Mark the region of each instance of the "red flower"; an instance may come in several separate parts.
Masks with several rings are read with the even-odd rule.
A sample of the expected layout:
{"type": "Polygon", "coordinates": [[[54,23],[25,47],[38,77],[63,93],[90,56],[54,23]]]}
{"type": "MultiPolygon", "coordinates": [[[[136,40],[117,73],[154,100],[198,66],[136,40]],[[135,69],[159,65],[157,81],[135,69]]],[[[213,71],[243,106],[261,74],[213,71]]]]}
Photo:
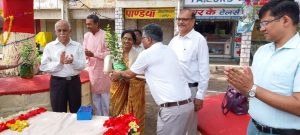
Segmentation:
{"type": "Polygon", "coordinates": [[[36,110],[40,113],[46,112],[48,110],[42,107],[40,108],[39,108],[36,110]]]}
{"type": "Polygon", "coordinates": [[[114,129],[110,128],[103,134],[106,135],[115,135],[116,133],[116,131],[114,129]]]}
{"type": "Polygon", "coordinates": [[[29,118],[29,116],[27,115],[22,114],[16,119],[21,120],[28,120],[29,118]]]}
{"type": "Polygon", "coordinates": [[[5,123],[0,123],[0,132],[4,131],[4,130],[8,129],[8,128],[5,123]]]}
{"type": "MultiPolygon", "coordinates": [[[[108,128],[108,130],[103,134],[106,135],[126,135],[130,132],[131,128],[129,125],[130,122],[136,122],[137,125],[138,123],[138,119],[136,118],[131,114],[124,114],[126,115],[122,115],[115,118],[110,118],[104,122],[103,126],[108,128]]],[[[137,130],[140,131],[140,129],[137,130]]]]}
{"type": "Polygon", "coordinates": [[[11,119],[11,120],[6,121],[5,125],[9,124],[13,124],[17,121],[15,119],[11,119]]]}

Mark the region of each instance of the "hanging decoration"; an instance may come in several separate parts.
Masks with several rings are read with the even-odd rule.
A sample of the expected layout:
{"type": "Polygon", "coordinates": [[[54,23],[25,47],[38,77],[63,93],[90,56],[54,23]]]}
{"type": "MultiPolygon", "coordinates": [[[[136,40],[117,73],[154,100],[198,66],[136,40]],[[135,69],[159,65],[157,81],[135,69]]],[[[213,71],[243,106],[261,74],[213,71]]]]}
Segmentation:
{"type": "Polygon", "coordinates": [[[245,0],[245,1],[242,7],[243,13],[243,14],[240,19],[238,23],[237,33],[239,33],[252,32],[254,27],[255,21],[259,19],[258,16],[258,12],[261,7],[262,6],[270,1],[268,0],[245,0]]]}
{"type": "Polygon", "coordinates": [[[242,15],[240,18],[239,23],[238,21],[237,33],[241,33],[252,32],[256,18],[256,14],[253,9],[253,1],[251,0],[245,0],[245,1],[242,7],[243,14],[242,15]]]}
{"type": "MultiPolygon", "coordinates": [[[[25,41],[30,40],[36,36],[32,36],[30,37],[16,41],[5,44],[6,45],[5,46],[13,44],[17,45],[19,43],[25,41]]],[[[4,44],[2,44],[3,45],[4,47],[4,44]]]]}
{"type": "Polygon", "coordinates": [[[4,17],[4,21],[5,21],[9,20],[9,26],[7,36],[8,37],[4,38],[4,34],[1,34],[2,38],[0,39],[2,39],[1,43],[3,44],[1,45],[6,45],[6,44],[10,37],[12,25],[14,18],[14,16],[9,16],[5,18],[4,17]]]}

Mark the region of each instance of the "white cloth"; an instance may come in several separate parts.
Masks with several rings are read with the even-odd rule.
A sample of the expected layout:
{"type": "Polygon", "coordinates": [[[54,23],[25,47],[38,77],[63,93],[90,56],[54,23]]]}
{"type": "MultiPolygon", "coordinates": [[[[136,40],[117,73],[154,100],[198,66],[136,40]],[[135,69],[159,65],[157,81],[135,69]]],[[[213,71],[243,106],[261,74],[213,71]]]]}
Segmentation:
{"type": "Polygon", "coordinates": [[[134,46],[132,46],[134,50],[138,52],[139,53],[143,51],[144,49],[145,51],[145,49],[142,43],[138,46],[132,45],[134,46]]]}
{"type": "Polygon", "coordinates": [[[149,48],[145,50],[140,53],[137,59],[130,69],[131,71],[137,74],[145,74],[146,81],[149,85],[150,91],[156,103],[159,105],[163,103],[170,102],[185,100],[191,97],[191,93],[189,89],[188,85],[184,78],[176,55],[168,46],[164,45],[160,42],[154,44],[149,48]]]}
{"type": "Polygon", "coordinates": [[[169,45],[175,52],[179,60],[181,68],[183,69],[184,76],[186,79],[188,83],[193,83],[198,82],[198,90],[196,96],[197,99],[204,99],[207,90],[209,78],[209,53],[206,39],[199,33],[197,32],[194,29],[184,36],[183,37],[179,35],[179,34],[172,39],[169,44],[169,45]]]}
{"type": "Polygon", "coordinates": [[[40,70],[46,72],[50,73],[51,75],[61,77],[65,77],[77,75],[79,74],[81,70],[85,68],[85,54],[81,45],[81,44],[70,39],[70,42],[65,46],[56,39],[56,40],[51,42],[47,44],[44,50],[41,62],[40,70]],[[73,63],[71,64],[61,64],[60,61],[60,56],[63,51],[65,51],[67,56],[71,57],[71,53],[73,56],[73,63]]]}
{"type": "Polygon", "coordinates": [[[94,110],[95,114],[95,115],[102,116],[109,116],[109,105],[110,93],[108,92],[104,92],[100,94],[92,93],[92,98],[95,111],[94,110]]]}
{"type": "Polygon", "coordinates": [[[103,127],[103,123],[108,119],[108,117],[100,116],[93,116],[92,120],[82,120],[80,121],[76,119],[77,115],[75,114],[67,113],[45,112],[43,113],[33,117],[28,120],[29,124],[29,127],[23,129],[23,131],[19,133],[19,132],[8,130],[1,132],[1,135],[55,135],[100,135],[104,133],[107,129],[103,127]]]}

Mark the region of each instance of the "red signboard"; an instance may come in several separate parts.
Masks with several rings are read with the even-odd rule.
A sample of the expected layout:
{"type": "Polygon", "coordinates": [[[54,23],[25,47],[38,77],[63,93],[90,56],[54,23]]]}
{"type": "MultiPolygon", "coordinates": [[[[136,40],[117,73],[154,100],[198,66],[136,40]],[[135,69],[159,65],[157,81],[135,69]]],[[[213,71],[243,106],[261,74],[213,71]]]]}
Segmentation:
{"type": "Polygon", "coordinates": [[[9,27],[12,27],[11,28],[11,32],[17,32],[30,33],[34,33],[34,15],[33,4],[33,0],[3,0],[3,6],[4,18],[6,18],[6,20],[4,26],[4,31],[8,31],[9,27]],[[12,18],[13,17],[13,20],[10,26],[10,19],[8,18],[12,18]],[[12,17],[8,17],[11,16],[13,16],[12,17]]]}

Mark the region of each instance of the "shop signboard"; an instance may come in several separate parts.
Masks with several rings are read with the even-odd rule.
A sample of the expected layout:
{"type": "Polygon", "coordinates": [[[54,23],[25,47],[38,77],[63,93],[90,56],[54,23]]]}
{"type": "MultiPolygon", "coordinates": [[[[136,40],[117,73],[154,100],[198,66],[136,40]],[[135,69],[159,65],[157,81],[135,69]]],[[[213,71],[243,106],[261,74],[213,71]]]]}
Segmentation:
{"type": "Polygon", "coordinates": [[[184,6],[187,7],[241,7],[244,1],[245,0],[185,0],[184,2],[184,6]]]}
{"type": "MultiPolygon", "coordinates": [[[[262,6],[269,2],[269,0],[255,0],[254,2],[253,0],[253,5],[256,6],[262,6]]],[[[298,1],[299,1],[300,0],[298,0],[298,1]]]]}
{"type": "Polygon", "coordinates": [[[175,17],[175,8],[147,8],[149,9],[141,8],[135,8],[133,9],[125,9],[125,14],[124,12],[125,19],[174,19],[175,17]]]}
{"type": "Polygon", "coordinates": [[[195,11],[196,15],[196,19],[227,19],[234,19],[238,20],[242,13],[242,9],[240,8],[198,8],[196,9],[192,9],[195,11]]]}

